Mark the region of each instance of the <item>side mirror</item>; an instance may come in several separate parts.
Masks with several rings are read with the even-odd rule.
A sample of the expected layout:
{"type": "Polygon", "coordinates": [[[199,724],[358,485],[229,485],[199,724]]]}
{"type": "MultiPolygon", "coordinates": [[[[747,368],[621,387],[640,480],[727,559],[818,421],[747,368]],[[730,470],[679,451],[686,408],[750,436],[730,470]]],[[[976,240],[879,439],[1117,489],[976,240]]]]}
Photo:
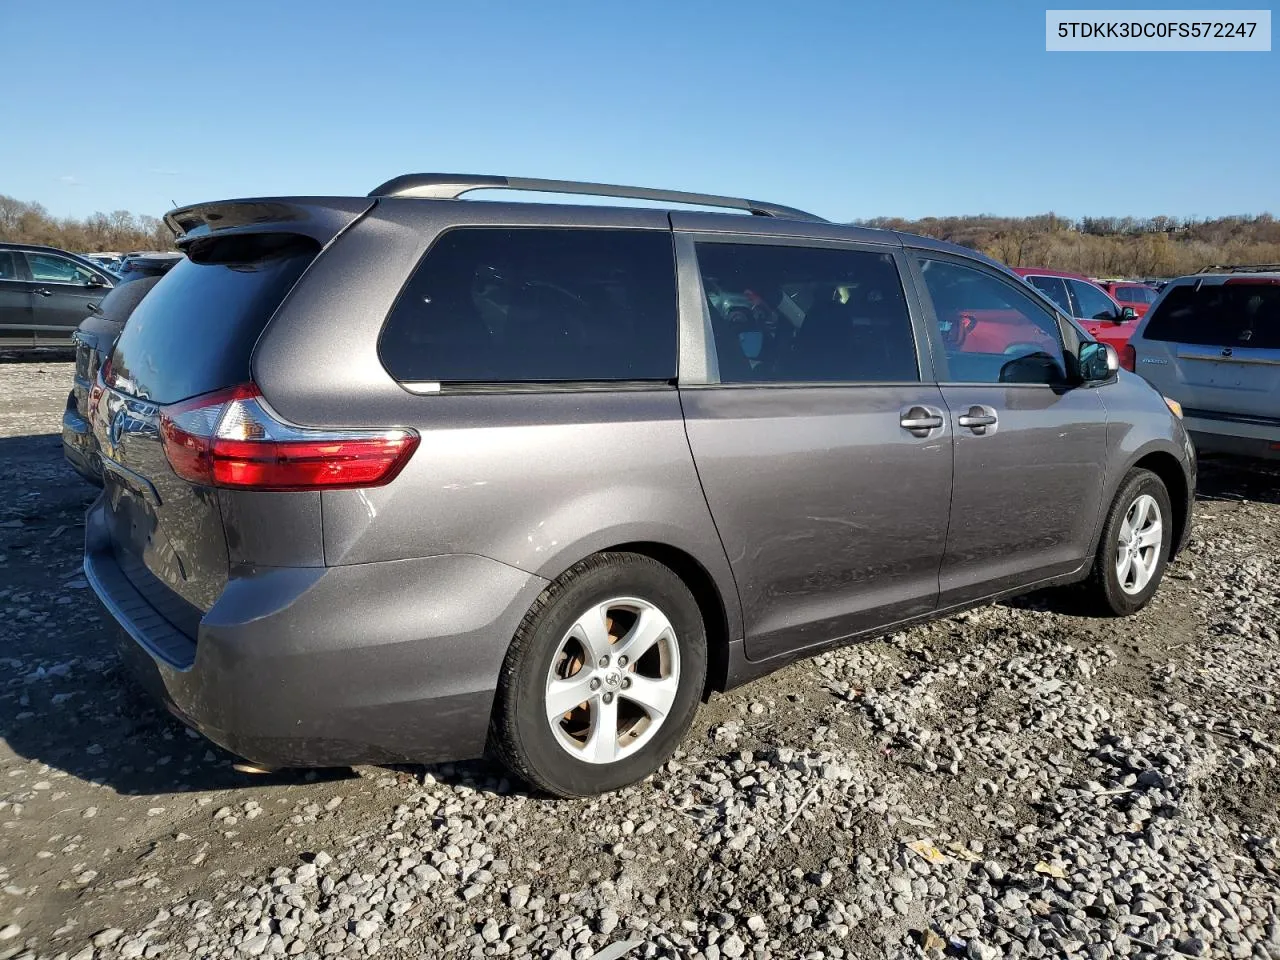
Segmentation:
{"type": "Polygon", "coordinates": [[[1125,306],[1121,310],[1119,317],[1114,321],[1118,324],[1122,324],[1136,319],[1136,312],[1134,308],[1129,306],[1125,306]]]}
{"type": "Polygon", "coordinates": [[[1116,376],[1120,368],[1119,355],[1111,345],[1097,342],[1087,342],[1082,345],[1079,352],[1079,368],[1081,379],[1085,382],[1103,382],[1116,376]]]}

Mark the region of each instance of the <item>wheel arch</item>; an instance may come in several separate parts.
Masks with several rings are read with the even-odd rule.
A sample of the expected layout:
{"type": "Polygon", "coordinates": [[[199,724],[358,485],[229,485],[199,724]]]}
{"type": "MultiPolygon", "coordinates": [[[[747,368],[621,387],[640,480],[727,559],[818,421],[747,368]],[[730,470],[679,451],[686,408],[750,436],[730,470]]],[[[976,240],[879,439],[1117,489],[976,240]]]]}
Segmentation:
{"type": "Polygon", "coordinates": [[[684,583],[693,595],[701,613],[706,634],[708,661],[706,679],[703,694],[704,699],[713,691],[722,691],[727,688],[731,634],[725,599],[715,579],[703,564],[691,554],[677,547],[653,541],[634,541],[616,544],[604,552],[628,552],[647,556],[672,570],[684,583]]]}
{"type": "Polygon", "coordinates": [[[1173,454],[1163,450],[1154,450],[1141,456],[1128,468],[1149,470],[1161,479],[1169,493],[1173,519],[1173,534],[1169,556],[1172,560],[1182,548],[1189,523],[1191,511],[1189,506],[1191,494],[1187,478],[1180,462],[1173,454]]]}

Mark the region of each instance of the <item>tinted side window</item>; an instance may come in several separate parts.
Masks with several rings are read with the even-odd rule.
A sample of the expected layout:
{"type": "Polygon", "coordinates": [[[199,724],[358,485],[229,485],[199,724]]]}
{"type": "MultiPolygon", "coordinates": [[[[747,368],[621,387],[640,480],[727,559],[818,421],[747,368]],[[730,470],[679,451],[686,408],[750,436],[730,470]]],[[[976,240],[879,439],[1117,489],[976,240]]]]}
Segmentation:
{"type": "Polygon", "coordinates": [[[1115,306],[1103,292],[1090,284],[1079,280],[1069,280],[1078,306],[1079,312],[1078,316],[1085,319],[1100,320],[1106,320],[1113,319],[1116,315],[1115,306]]]}
{"type": "Polygon", "coordinates": [[[1039,276],[1032,276],[1025,278],[1068,314],[1072,313],[1072,308],[1064,279],[1059,277],[1039,276]]]}
{"type": "Polygon", "coordinates": [[[1029,293],[988,271],[947,261],[924,259],[920,265],[933,306],[948,371],[938,378],[958,382],[1009,383],[1057,383],[1065,380],[1065,357],[1056,317],[1029,293]]]}
{"type": "Polygon", "coordinates": [[[379,355],[388,372],[398,380],[437,382],[522,382],[674,380],[676,373],[677,324],[674,258],[671,235],[665,231],[574,228],[467,228],[452,229],[441,236],[423,259],[392,310],[379,343],[379,355]]]}
{"type": "Polygon", "coordinates": [[[1194,284],[1179,285],[1168,292],[1164,299],[1152,312],[1143,336],[1149,340],[1178,342],[1187,344],[1239,348],[1280,348],[1280,285],[1264,281],[1203,285],[1198,290],[1194,284]]]}
{"type": "Polygon", "coordinates": [[[28,266],[34,281],[60,283],[85,284],[94,276],[91,271],[65,258],[53,255],[27,252],[28,266]]]}
{"type": "Polygon", "coordinates": [[[913,332],[898,271],[892,255],[867,251],[760,244],[698,243],[696,249],[715,341],[720,382],[889,382],[918,381],[919,375],[913,332]]]}
{"type": "Polygon", "coordinates": [[[15,280],[19,279],[15,256],[12,252],[4,251],[0,251],[0,280],[15,280]]]}

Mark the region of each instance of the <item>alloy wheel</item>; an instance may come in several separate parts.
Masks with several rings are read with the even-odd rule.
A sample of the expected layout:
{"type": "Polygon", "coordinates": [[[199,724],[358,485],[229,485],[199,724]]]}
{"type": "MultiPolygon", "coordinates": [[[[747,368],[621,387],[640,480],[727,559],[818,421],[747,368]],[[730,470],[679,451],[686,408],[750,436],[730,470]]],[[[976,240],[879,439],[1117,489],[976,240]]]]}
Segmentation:
{"type": "Polygon", "coordinates": [[[673,706],[680,684],[680,658],[674,630],[667,616],[653,604],[640,598],[621,597],[598,603],[579,616],[561,640],[549,668],[545,693],[546,716],[558,744],[569,754],[587,763],[608,764],[636,753],[657,733],[673,706]]]}

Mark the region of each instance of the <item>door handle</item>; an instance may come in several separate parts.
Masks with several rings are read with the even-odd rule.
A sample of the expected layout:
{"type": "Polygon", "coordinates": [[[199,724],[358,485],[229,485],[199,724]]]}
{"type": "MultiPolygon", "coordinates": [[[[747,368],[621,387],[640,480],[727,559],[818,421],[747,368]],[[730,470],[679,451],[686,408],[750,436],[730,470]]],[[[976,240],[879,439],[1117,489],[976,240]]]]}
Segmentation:
{"type": "Polygon", "coordinates": [[[943,426],[944,421],[940,412],[921,406],[913,406],[900,416],[900,426],[919,438],[927,437],[930,431],[943,426]]]}
{"type": "Polygon", "coordinates": [[[52,296],[52,292],[46,288],[38,288],[32,291],[36,295],[44,297],[48,297],[52,296]]]}
{"type": "Polygon", "coordinates": [[[973,405],[966,414],[959,415],[957,423],[962,427],[969,428],[975,435],[983,435],[987,432],[987,428],[997,425],[998,417],[994,409],[985,406],[973,405]]]}

